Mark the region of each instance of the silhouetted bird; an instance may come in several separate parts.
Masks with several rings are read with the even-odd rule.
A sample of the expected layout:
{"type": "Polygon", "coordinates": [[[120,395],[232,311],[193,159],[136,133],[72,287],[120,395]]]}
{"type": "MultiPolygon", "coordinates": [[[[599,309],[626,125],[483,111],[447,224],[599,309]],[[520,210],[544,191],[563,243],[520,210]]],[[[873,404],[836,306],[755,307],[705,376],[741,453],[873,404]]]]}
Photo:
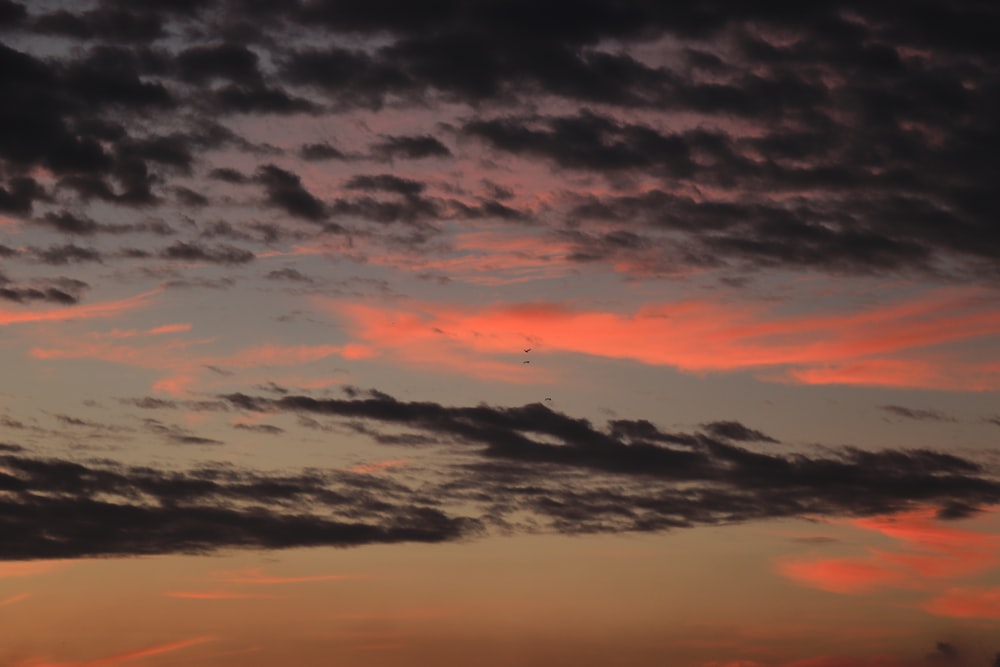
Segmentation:
{"type": "Polygon", "coordinates": [[[546,401],[552,401],[552,398],[548,397],[547,397],[543,400],[546,401]]]}
{"type": "Polygon", "coordinates": [[[528,349],[524,349],[525,354],[526,353],[530,352],[532,348],[526,348],[528,349]]]}
{"type": "Polygon", "coordinates": [[[523,364],[530,364],[530,361],[529,360],[525,360],[524,362],[523,360],[523,364]]]}

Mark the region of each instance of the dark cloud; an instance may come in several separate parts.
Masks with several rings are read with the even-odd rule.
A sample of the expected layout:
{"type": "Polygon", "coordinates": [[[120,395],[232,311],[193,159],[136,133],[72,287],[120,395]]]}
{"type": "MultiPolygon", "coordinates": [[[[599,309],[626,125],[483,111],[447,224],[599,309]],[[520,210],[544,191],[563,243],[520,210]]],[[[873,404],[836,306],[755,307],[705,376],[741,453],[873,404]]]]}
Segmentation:
{"type": "Polygon", "coordinates": [[[30,214],[34,201],[45,198],[44,189],[33,179],[28,177],[14,177],[5,186],[0,184],[0,212],[19,214],[30,214]]]}
{"type": "Polygon", "coordinates": [[[665,134],[644,125],[620,122],[587,111],[577,116],[548,118],[539,120],[508,118],[469,121],[462,129],[465,134],[482,139],[495,149],[526,156],[547,158],[562,167],[612,172],[627,169],[657,169],[668,175],[680,177],[693,177],[696,166],[692,159],[693,149],[704,135],[700,132],[692,132],[685,135],[665,134]]]}
{"type": "Polygon", "coordinates": [[[213,247],[206,247],[182,241],[178,241],[158,252],[160,257],[166,259],[173,259],[185,261],[196,261],[230,265],[244,264],[253,261],[255,257],[254,253],[237,247],[221,245],[213,247]]]}
{"type": "Polygon", "coordinates": [[[61,305],[73,305],[79,302],[83,293],[90,287],[87,283],[79,280],[62,277],[51,279],[36,279],[31,281],[29,285],[17,284],[0,272],[0,299],[21,303],[39,301],[53,303],[61,305]]]}
{"type": "Polygon", "coordinates": [[[211,552],[231,548],[275,549],[308,546],[352,546],[404,542],[443,542],[476,533],[475,521],[448,516],[435,507],[435,503],[389,481],[343,473],[306,472],[296,475],[263,474],[215,463],[185,472],[161,470],[151,467],[129,467],[104,461],[92,464],[34,457],[5,446],[2,458],[0,515],[7,537],[0,546],[0,559],[14,560],[211,552]]]}
{"type": "Polygon", "coordinates": [[[343,108],[357,108],[380,109],[390,94],[409,97],[417,92],[416,84],[410,76],[393,63],[385,62],[360,50],[349,50],[333,47],[325,50],[304,50],[290,54],[282,68],[283,77],[293,83],[315,87],[327,93],[343,108]]]}
{"type": "Polygon", "coordinates": [[[190,47],[179,52],[176,57],[176,63],[180,79],[190,83],[202,83],[216,79],[224,79],[239,84],[255,85],[262,82],[262,76],[258,66],[259,56],[245,45],[229,43],[190,47]]]}
{"type": "Polygon", "coordinates": [[[182,206],[191,207],[201,207],[206,206],[211,202],[207,197],[200,193],[185,187],[178,186],[173,188],[174,193],[178,201],[182,206]]]}
{"type": "Polygon", "coordinates": [[[317,161],[337,159],[339,160],[349,158],[343,152],[327,143],[315,143],[303,145],[298,153],[302,159],[310,161],[317,161]]]}
{"type": "Polygon", "coordinates": [[[285,432],[285,429],[269,424],[250,424],[238,423],[233,425],[234,429],[242,430],[269,435],[279,435],[285,432]]]}
{"type": "Polygon", "coordinates": [[[737,421],[716,421],[702,425],[706,432],[715,437],[738,441],[764,442],[777,443],[778,441],[771,437],[757,430],[749,428],[737,421]]]}
{"type": "Polygon", "coordinates": [[[948,642],[940,641],[936,642],[934,651],[927,656],[928,661],[936,663],[954,663],[959,660],[960,654],[958,648],[953,644],[948,642]]]}
{"type": "Polygon", "coordinates": [[[259,169],[256,176],[257,182],[263,184],[266,190],[268,203],[273,206],[283,210],[291,215],[311,221],[320,221],[328,217],[325,205],[302,186],[300,178],[295,174],[268,163],[259,169]]]}
{"type": "MultiPolygon", "coordinates": [[[[825,456],[761,454],[717,439],[708,434],[667,433],[649,422],[617,420],[604,429],[535,404],[512,408],[476,407],[449,407],[427,402],[402,402],[380,392],[356,393],[350,399],[319,399],[293,394],[270,399],[234,393],[223,398],[237,408],[253,412],[293,412],[302,416],[321,415],[363,424],[359,431],[394,436],[393,428],[403,426],[422,436],[420,444],[436,443],[478,455],[469,486],[473,487],[498,469],[561,476],[596,475],[594,484],[561,501],[557,519],[561,530],[640,529],[813,514],[858,515],[893,512],[923,504],[939,505],[949,517],[948,507],[990,505],[1000,500],[1000,483],[988,476],[980,465],[957,456],[926,450],[869,452],[848,447],[825,456]],[[570,508],[581,516],[576,529],[569,519],[570,508]],[[633,517],[607,523],[615,511],[633,517]],[[635,484],[627,490],[612,490],[626,479],[635,484]],[[619,480],[604,488],[599,481],[606,475],[619,480]],[[657,507],[667,514],[660,516],[650,508],[657,507]]],[[[552,517],[552,507],[527,504],[552,517]]],[[[502,492],[518,495],[513,480],[502,492]]],[[[561,495],[553,489],[545,489],[553,498],[561,495]]]]}
{"type": "Polygon", "coordinates": [[[319,111],[319,107],[307,99],[291,95],[284,90],[265,86],[248,86],[228,85],[214,90],[216,109],[224,113],[242,113],[246,114],[257,113],[282,114],[305,113],[314,113],[319,111]]]}
{"type": "Polygon", "coordinates": [[[379,174],[377,175],[357,175],[348,180],[345,184],[345,188],[358,190],[388,192],[410,197],[414,197],[420,194],[426,187],[424,183],[410,179],[403,178],[390,174],[379,174]]]}
{"type": "Polygon", "coordinates": [[[73,263],[95,262],[100,263],[104,261],[102,255],[97,249],[78,246],[71,243],[59,246],[55,245],[44,248],[29,248],[30,252],[42,263],[53,265],[63,265],[73,263]]]}
{"type": "Polygon", "coordinates": [[[293,268],[287,268],[269,271],[264,277],[269,280],[297,282],[302,283],[314,283],[313,279],[305,275],[293,268]]]}
{"type": "Polygon", "coordinates": [[[19,22],[27,17],[27,11],[25,7],[22,3],[15,2],[12,0],[0,0],[0,26],[7,24],[13,24],[19,22]]]}
{"type": "Polygon", "coordinates": [[[32,22],[33,30],[42,34],[57,35],[84,40],[102,39],[117,42],[132,42],[144,44],[157,39],[165,35],[161,21],[153,15],[132,12],[122,8],[103,6],[92,10],[77,14],[65,10],[61,10],[39,15],[32,22]]]}
{"type": "MultiPolygon", "coordinates": [[[[412,6],[397,1],[285,3],[166,0],[140,4],[107,0],[81,8],[28,12],[24,3],[1,0],[0,23],[27,45],[40,34],[77,38],[72,56],[0,45],[0,127],[19,129],[0,133],[0,211],[28,217],[40,201],[70,193],[88,202],[147,208],[175,201],[193,207],[215,204],[213,193],[173,179],[190,176],[213,148],[226,146],[258,155],[282,151],[241,139],[212,118],[385,108],[447,111],[431,131],[404,127],[382,136],[362,127],[370,158],[399,161],[452,155],[445,135],[492,148],[501,170],[511,158],[543,161],[566,174],[544,219],[575,244],[570,261],[612,263],[621,269],[660,275],[696,268],[740,271],[806,268],[836,274],[916,274],[926,277],[995,283],[1000,249],[996,184],[1000,95],[991,30],[1000,19],[989,3],[929,1],[902,13],[878,3],[824,2],[800,9],[789,3],[690,3],[555,1],[543,9],[523,0],[474,3],[437,2],[412,6]],[[37,167],[54,173],[57,187],[48,193],[32,175],[37,167]],[[613,186],[605,195],[587,195],[594,176],[613,186]],[[304,36],[297,44],[286,43],[284,29],[304,36]],[[664,55],[648,44],[672,44],[664,55]]],[[[414,197],[406,201],[331,196],[329,205],[307,190],[291,168],[265,164],[250,178],[233,170],[208,171],[211,179],[262,184],[268,204],[297,218],[320,222],[335,214],[365,222],[426,221],[438,216],[537,222],[509,202],[521,193],[490,194],[479,204],[435,201],[382,186],[364,191],[414,197]]],[[[304,160],[363,160],[332,145],[299,138],[304,160]]]]}
{"type": "Polygon", "coordinates": [[[923,409],[914,409],[896,405],[883,405],[878,408],[896,416],[914,420],[927,421],[933,421],[954,422],[958,420],[937,410],[923,409]]]}
{"type": "Polygon", "coordinates": [[[407,159],[418,159],[436,157],[451,157],[452,153],[446,146],[433,136],[426,135],[418,136],[390,136],[375,144],[370,148],[374,154],[384,159],[402,158],[407,159]]]}
{"type": "Polygon", "coordinates": [[[144,428],[150,432],[163,437],[169,444],[186,445],[223,445],[223,442],[215,439],[203,437],[191,433],[188,429],[175,425],[167,424],[159,420],[150,418],[146,418],[142,420],[144,428]]]}
{"type": "Polygon", "coordinates": [[[230,168],[217,168],[210,171],[208,176],[213,179],[235,184],[242,184],[248,182],[250,179],[245,175],[237,170],[230,168]]]}

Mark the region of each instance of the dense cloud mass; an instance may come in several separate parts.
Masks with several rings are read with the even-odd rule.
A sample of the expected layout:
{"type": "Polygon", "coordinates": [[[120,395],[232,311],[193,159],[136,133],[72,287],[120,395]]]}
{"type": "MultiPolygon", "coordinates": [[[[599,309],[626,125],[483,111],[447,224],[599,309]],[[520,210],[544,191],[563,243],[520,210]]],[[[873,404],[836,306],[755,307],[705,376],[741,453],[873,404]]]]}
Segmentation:
{"type": "MultiPolygon", "coordinates": [[[[128,403],[148,410],[231,411],[299,415],[299,426],[322,433],[332,448],[345,433],[361,434],[378,445],[436,451],[444,464],[417,472],[425,478],[418,485],[364,472],[317,468],[289,473],[255,471],[226,464],[208,464],[188,471],[38,456],[12,443],[4,446],[0,484],[5,493],[0,514],[6,539],[0,557],[18,559],[204,552],[236,547],[273,548],[313,545],[348,546],[382,542],[454,540],[479,536],[492,530],[544,530],[571,533],[651,531],[769,519],[876,515],[931,505],[943,519],[959,519],[1000,501],[1000,483],[983,465],[965,457],[929,450],[866,451],[850,448],[822,452],[781,454],[751,449],[734,443],[751,440],[772,448],[778,441],[735,421],[707,423],[704,432],[668,432],[645,420],[611,420],[603,428],[534,403],[518,407],[452,407],[430,402],[405,402],[378,391],[349,390],[344,399],[318,399],[286,393],[277,398],[230,393],[216,401],[171,401],[146,397],[128,403]]],[[[222,443],[152,417],[143,419],[143,431],[174,445],[218,445],[222,443]]],[[[236,427],[266,437],[285,438],[284,428],[254,422],[236,427]]],[[[100,428],[99,424],[60,415],[67,427],[100,428]]]]}
{"type": "Polygon", "coordinates": [[[235,227],[259,222],[254,205],[262,199],[275,215],[322,225],[311,233],[351,231],[376,245],[391,242],[377,228],[391,222],[423,223],[408,249],[428,253],[434,218],[542,222],[548,239],[570,244],[569,262],[607,264],[626,274],[671,275],[693,268],[726,271],[785,268],[854,275],[896,274],[995,283],[1000,247],[995,196],[1000,79],[992,44],[1000,13],[991,3],[926,1],[902,12],[884,4],[842,0],[802,6],[742,3],[568,2],[527,3],[517,0],[413,5],[392,0],[367,3],[297,2],[271,6],[227,0],[139,5],[97,0],[50,12],[12,1],[3,3],[0,72],[0,212],[59,234],[95,239],[94,255],[40,255],[47,263],[120,259],[100,240],[109,234],[149,232],[140,226],[102,220],[85,210],[103,205],[148,212],[175,204],[202,209],[236,205],[235,227]],[[555,180],[546,192],[513,186],[508,204],[475,196],[483,165],[501,175],[527,162],[546,164],[555,180]],[[249,123],[302,122],[316,115],[359,134],[349,149],[326,131],[275,146],[244,135],[249,123]],[[420,193],[371,172],[375,164],[420,165],[431,159],[453,164],[457,181],[422,184],[420,193]],[[429,110],[435,123],[389,121],[389,133],[359,124],[355,112],[378,113],[389,119],[429,110]],[[322,192],[299,173],[318,161],[345,166],[322,192]],[[224,163],[220,150],[235,151],[255,166],[242,171],[224,163]],[[191,179],[206,178],[247,188],[190,187],[191,179]],[[403,197],[354,196],[356,189],[403,197]],[[43,52],[32,47],[44,39],[55,46],[43,52]]]}

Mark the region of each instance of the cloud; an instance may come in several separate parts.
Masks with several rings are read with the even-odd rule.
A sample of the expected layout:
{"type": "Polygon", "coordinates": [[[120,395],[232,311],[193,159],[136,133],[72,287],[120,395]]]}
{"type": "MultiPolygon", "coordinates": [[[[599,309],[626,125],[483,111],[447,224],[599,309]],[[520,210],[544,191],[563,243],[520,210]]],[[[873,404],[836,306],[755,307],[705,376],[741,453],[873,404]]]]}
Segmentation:
{"type": "Polygon", "coordinates": [[[216,247],[205,247],[181,241],[177,242],[159,251],[159,256],[166,259],[214,263],[228,265],[235,265],[248,263],[255,259],[255,254],[250,251],[232,246],[221,245],[216,247]]]}
{"type": "Polygon", "coordinates": [[[935,410],[925,409],[913,409],[895,405],[883,405],[878,408],[894,415],[908,419],[924,421],[934,421],[953,422],[957,420],[952,417],[935,410]]]}
{"type": "Polygon", "coordinates": [[[441,141],[430,135],[417,135],[413,136],[389,136],[371,146],[372,152],[383,159],[414,159],[451,157],[452,153],[441,141]]]}
{"type": "Polygon", "coordinates": [[[88,284],[82,281],[65,277],[60,277],[52,279],[36,279],[28,285],[17,285],[0,272],[0,299],[22,304],[39,301],[63,305],[74,305],[80,302],[83,293],[89,288],[88,284]]]}
{"type": "Polygon", "coordinates": [[[311,221],[321,221],[327,217],[325,205],[302,186],[300,178],[296,175],[269,163],[259,168],[256,177],[256,181],[264,185],[269,203],[296,217],[311,221]]]}
{"type": "Polygon", "coordinates": [[[148,305],[154,295],[158,294],[161,290],[157,289],[121,299],[80,305],[70,308],[50,309],[26,311],[14,311],[6,310],[0,307],[0,326],[14,324],[51,321],[67,321],[79,319],[88,319],[108,317],[113,317],[132,310],[142,308],[148,305]]]}
{"type": "Polygon", "coordinates": [[[979,389],[1000,386],[1000,369],[981,362],[980,357],[934,353],[937,346],[996,335],[1000,330],[991,292],[944,290],[854,312],[789,316],[773,314],[765,304],[730,305],[706,300],[644,305],[629,313],[586,310],[558,302],[523,303],[482,307],[425,303],[397,304],[393,308],[340,302],[328,304],[357,339],[380,351],[392,353],[402,363],[443,368],[475,368],[477,364],[498,364],[529,341],[538,342],[547,352],[571,352],[673,367],[691,373],[753,371],[762,379],[799,382],[810,384],[840,383],[956,389],[979,389]]]}
{"type": "MultiPolygon", "coordinates": [[[[372,474],[405,464],[402,459],[384,459],[350,469],[271,473],[222,464],[203,464],[189,471],[129,466],[106,460],[86,462],[38,456],[21,449],[0,453],[0,485],[6,492],[0,515],[12,537],[0,547],[0,558],[12,560],[171,553],[204,553],[231,548],[276,549],[310,545],[347,546],[408,541],[447,541],[477,536],[490,528],[568,533],[654,531],[782,518],[846,517],[857,527],[875,530],[911,545],[911,549],[851,559],[787,561],[786,574],[851,593],[887,584],[905,586],[917,576],[944,580],[994,567],[999,557],[992,537],[944,525],[940,510],[957,504],[979,508],[1000,504],[1000,483],[975,461],[931,450],[865,451],[847,447],[820,452],[762,453],[699,433],[668,432],[645,420],[614,420],[603,427],[533,404],[516,407],[451,407],[431,402],[401,401],[381,392],[350,389],[343,400],[282,393],[275,398],[235,394],[219,397],[233,409],[257,415],[291,413],[311,427],[368,437],[380,447],[428,447],[444,458],[431,467],[409,458],[405,463],[421,483],[407,486],[402,476],[372,474]]],[[[214,444],[184,428],[148,417],[142,421],[148,433],[174,444],[214,444]]],[[[137,407],[219,412],[215,403],[135,400],[137,407]]]]}
{"type": "Polygon", "coordinates": [[[256,473],[227,466],[206,466],[190,472],[166,471],[148,467],[131,467],[109,462],[88,465],[67,461],[9,454],[0,457],[5,472],[0,473],[0,483],[7,492],[0,510],[9,537],[0,548],[0,559],[19,560],[177,553],[203,553],[225,548],[283,548],[307,546],[354,546],[373,543],[434,542],[457,539],[474,532],[476,522],[443,514],[432,500],[386,480],[375,484],[369,479],[363,483],[368,492],[362,494],[355,475],[311,472],[289,476],[256,473]],[[47,527],[38,531],[39,520],[47,527]]]}
{"type": "Polygon", "coordinates": [[[257,413],[296,413],[308,417],[323,416],[347,420],[363,420],[376,434],[400,426],[422,432],[460,451],[473,450],[482,460],[470,465],[473,478],[465,483],[500,484],[497,493],[548,518],[565,531],[662,529],[704,523],[814,514],[877,514],[881,511],[895,512],[925,504],[993,504],[1000,489],[976,463],[947,454],[925,450],[870,452],[846,448],[827,458],[797,454],[789,456],[757,453],[704,435],[667,433],[646,422],[615,421],[606,431],[534,403],[516,408],[454,408],[426,402],[403,402],[376,391],[362,398],[319,399],[293,394],[270,399],[234,393],[223,397],[236,408],[257,413]],[[516,481],[530,466],[535,475],[589,473],[642,481],[642,488],[587,485],[519,498],[516,481]]]}
{"type": "Polygon", "coordinates": [[[833,557],[798,556],[779,559],[775,565],[781,574],[804,585],[840,594],[863,594],[886,588],[927,591],[932,594],[920,606],[928,612],[943,615],[987,613],[981,603],[989,597],[985,592],[978,598],[966,589],[952,585],[946,587],[948,592],[941,593],[943,583],[953,582],[1000,567],[1000,542],[995,535],[945,525],[946,517],[925,509],[901,513],[893,516],[875,516],[848,520],[849,525],[866,530],[871,530],[902,543],[903,549],[891,550],[869,547],[865,556],[833,557]]]}

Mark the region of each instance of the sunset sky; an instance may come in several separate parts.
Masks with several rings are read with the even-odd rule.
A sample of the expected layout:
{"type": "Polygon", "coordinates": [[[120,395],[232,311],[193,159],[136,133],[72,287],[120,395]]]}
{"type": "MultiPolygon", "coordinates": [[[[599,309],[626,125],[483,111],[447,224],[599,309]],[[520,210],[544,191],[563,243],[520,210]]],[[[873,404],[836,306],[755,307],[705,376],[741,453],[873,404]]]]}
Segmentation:
{"type": "Polygon", "coordinates": [[[711,0],[0,0],[0,667],[467,667],[1000,667],[1000,5],[988,0],[711,0]]]}

